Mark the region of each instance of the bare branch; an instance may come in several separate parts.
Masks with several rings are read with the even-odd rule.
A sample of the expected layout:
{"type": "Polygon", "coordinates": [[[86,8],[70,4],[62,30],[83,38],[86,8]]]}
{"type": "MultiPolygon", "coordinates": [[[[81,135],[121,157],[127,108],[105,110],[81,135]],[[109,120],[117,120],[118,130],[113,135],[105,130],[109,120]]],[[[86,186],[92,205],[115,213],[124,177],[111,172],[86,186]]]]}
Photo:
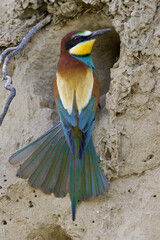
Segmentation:
{"type": "Polygon", "coordinates": [[[15,47],[10,47],[6,49],[1,53],[0,58],[0,65],[5,55],[10,51],[12,52],[10,53],[5,57],[3,65],[2,70],[3,75],[2,80],[7,80],[5,85],[4,87],[11,92],[8,98],[4,107],[3,112],[0,116],[0,127],[8,110],[11,102],[15,96],[16,94],[16,89],[10,86],[12,83],[12,79],[11,77],[7,75],[7,66],[11,58],[18,53],[24,49],[30,39],[36,32],[47,24],[51,21],[51,17],[49,14],[48,16],[35,25],[24,37],[19,45],[15,47]]]}
{"type": "Polygon", "coordinates": [[[8,52],[16,49],[18,47],[10,47],[6,49],[5,49],[0,56],[0,65],[2,62],[4,57],[8,52]]]}
{"type": "Polygon", "coordinates": [[[11,102],[15,96],[16,95],[16,91],[15,88],[11,87],[10,84],[12,84],[12,80],[10,76],[6,76],[7,80],[5,84],[5,88],[11,92],[10,95],[9,95],[3,110],[2,114],[0,116],[0,125],[1,127],[4,118],[9,108],[11,102]]]}
{"type": "MultiPolygon", "coordinates": [[[[6,68],[9,62],[11,57],[12,57],[24,49],[24,48],[27,44],[31,37],[40,29],[44,26],[51,21],[51,16],[49,15],[44,19],[42,20],[33,27],[25,36],[22,40],[20,44],[16,47],[15,46],[15,50],[8,54],[5,58],[2,70],[3,74],[3,76],[2,80],[6,79],[7,73],[7,72],[6,68]]],[[[12,48],[8,48],[8,51],[7,49],[3,52],[2,53],[0,57],[0,59],[3,58],[4,54],[4,52],[6,53],[12,48]]]]}

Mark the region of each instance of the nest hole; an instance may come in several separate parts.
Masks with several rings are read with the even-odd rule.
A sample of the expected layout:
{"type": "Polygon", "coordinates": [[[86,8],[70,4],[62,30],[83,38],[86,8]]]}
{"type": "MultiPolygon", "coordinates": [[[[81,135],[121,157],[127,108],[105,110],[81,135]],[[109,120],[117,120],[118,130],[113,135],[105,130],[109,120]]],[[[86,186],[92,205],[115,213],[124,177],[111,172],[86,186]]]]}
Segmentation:
{"type": "Polygon", "coordinates": [[[98,78],[100,83],[101,91],[101,95],[103,95],[108,92],[110,84],[111,78],[110,74],[110,70],[113,66],[118,60],[120,52],[120,38],[118,34],[113,27],[108,27],[112,29],[110,32],[100,37],[97,40],[93,49],[93,53],[92,55],[94,64],[99,76],[98,78]]]}

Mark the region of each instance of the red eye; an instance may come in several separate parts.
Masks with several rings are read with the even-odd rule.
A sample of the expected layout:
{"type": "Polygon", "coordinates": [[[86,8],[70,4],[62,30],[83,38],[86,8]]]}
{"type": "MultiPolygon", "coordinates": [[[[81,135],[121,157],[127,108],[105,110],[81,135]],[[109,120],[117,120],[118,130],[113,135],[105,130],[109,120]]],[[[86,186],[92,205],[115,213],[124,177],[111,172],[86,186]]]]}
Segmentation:
{"type": "Polygon", "coordinates": [[[80,36],[75,36],[74,39],[76,41],[80,41],[81,37],[80,39],[80,36]]]}

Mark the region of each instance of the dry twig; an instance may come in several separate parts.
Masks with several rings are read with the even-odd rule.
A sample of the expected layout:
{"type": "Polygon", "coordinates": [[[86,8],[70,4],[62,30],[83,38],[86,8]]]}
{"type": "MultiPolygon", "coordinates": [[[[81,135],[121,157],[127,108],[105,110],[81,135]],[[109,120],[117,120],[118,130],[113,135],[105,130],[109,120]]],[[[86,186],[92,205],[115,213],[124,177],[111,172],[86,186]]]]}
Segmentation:
{"type": "Polygon", "coordinates": [[[10,47],[6,49],[1,53],[0,58],[0,64],[2,63],[4,56],[5,57],[4,61],[3,65],[2,70],[3,75],[2,80],[6,80],[5,86],[4,87],[11,92],[7,100],[2,113],[0,116],[0,127],[8,110],[11,102],[15,96],[16,94],[16,89],[10,86],[12,84],[12,80],[11,76],[8,76],[7,73],[7,66],[11,58],[18,53],[24,49],[30,39],[36,32],[47,24],[51,21],[51,17],[49,14],[48,16],[35,25],[24,37],[19,45],[15,47],[10,47]],[[6,57],[5,56],[10,50],[11,52],[6,57]]]}

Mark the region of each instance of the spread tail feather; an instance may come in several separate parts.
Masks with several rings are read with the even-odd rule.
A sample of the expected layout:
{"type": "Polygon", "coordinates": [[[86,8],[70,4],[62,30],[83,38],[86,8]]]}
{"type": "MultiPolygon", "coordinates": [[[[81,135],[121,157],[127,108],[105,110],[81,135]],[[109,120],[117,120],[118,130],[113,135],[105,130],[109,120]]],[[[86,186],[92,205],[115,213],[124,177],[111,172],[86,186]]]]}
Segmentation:
{"type": "Polygon", "coordinates": [[[94,197],[103,194],[104,192],[109,190],[109,186],[110,186],[108,181],[101,169],[99,167],[99,162],[98,164],[99,158],[96,153],[92,138],[92,136],[86,149],[85,153],[83,157],[83,167],[81,175],[81,186],[79,194],[79,200],[83,200],[88,198],[90,197],[94,197]]]}
{"type": "Polygon", "coordinates": [[[69,152],[69,148],[67,143],[60,123],[57,123],[47,132],[39,138],[30,144],[15,153],[10,157],[9,162],[14,165],[14,164],[19,165],[21,164],[17,172],[17,176],[24,178],[29,178],[28,182],[30,186],[41,189],[44,193],[49,194],[54,192],[57,197],[63,197],[67,194],[68,190],[69,162],[68,156],[69,152]]]}
{"type": "MultiPolygon", "coordinates": [[[[104,192],[109,190],[109,182],[100,168],[98,162],[99,158],[96,153],[92,138],[92,136],[90,139],[87,147],[85,153],[81,159],[72,156],[71,154],[70,163],[70,175],[69,190],[72,206],[72,219],[74,222],[76,211],[77,201],[86,199],[90,197],[94,197],[103,194],[104,192]]],[[[76,144],[75,145],[77,149],[79,149],[80,139],[79,140],[78,137],[74,139],[76,144]]]]}
{"type": "Polygon", "coordinates": [[[74,137],[75,149],[76,153],[74,157],[74,155],[70,153],[70,175],[69,188],[69,192],[71,200],[72,208],[72,219],[74,222],[75,218],[77,202],[79,197],[79,193],[81,185],[81,175],[83,163],[82,159],[79,159],[78,156],[80,140],[80,137],[74,137]]]}
{"type": "Polygon", "coordinates": [[[81,185],[81,160],[72,156],[70,159],[70,175],[69,188],[69,192],[71,200],[72,208],[72,219],[74,222],[75,218],[77,202],[79,197],[79,193],[81,185]]]}
{"type": "Polygon", "coordinates": [[[54,193],[58,197],[63,197],[69,192],[72,205],[72,217],[73,221],[75,220],[76,208],[78,200],[82,200],[93,196],[97,196],[101,194],[105,191],[109,189],[109,184],[105,176],[97,164],[99,159],[95,151],[94,145],[91,137],[85,152],[80,160],[78,153],[79,149],[80,141],[79,137],[74,137],[76,152],[75,157],[70,150],[64,134],[60,123],[57,123],[47,132],[39,138],[25,147],[15,153],[10,157],[9,162],[14,165],[21,165],[17,171],[17,175],[22,178],[29,178],[28,182],[32,187],[39,188],[46,194],[54,193]]]}

